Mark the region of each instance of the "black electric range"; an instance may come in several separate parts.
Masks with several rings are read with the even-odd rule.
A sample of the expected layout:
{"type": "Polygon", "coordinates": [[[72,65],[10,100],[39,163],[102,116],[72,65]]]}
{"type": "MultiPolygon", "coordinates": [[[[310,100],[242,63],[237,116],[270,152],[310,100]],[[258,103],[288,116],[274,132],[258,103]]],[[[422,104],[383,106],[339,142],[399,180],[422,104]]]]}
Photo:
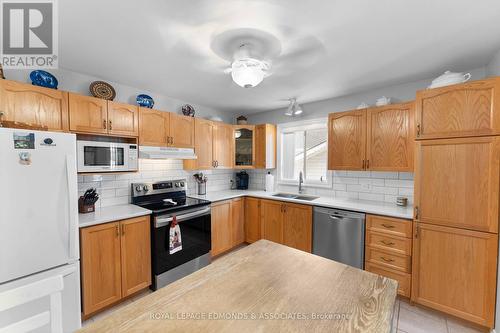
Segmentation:
{"type": "Polygon", "coordinates": [[[148,183],[132,183],[132,203],[139,206],[152,211],[151,224],[152,289],[156,290],[205,266],[210,263],[211,236],[211,226],[210,201],[189,197],[186,193],[187,183],[185,179],[148,183]],[[172,244],[173,240],[171,234],[175,230],[177,248],[173,251],[172,244]],[[177,229],[175,225],[174,220],[176,221],[177,229]]]}

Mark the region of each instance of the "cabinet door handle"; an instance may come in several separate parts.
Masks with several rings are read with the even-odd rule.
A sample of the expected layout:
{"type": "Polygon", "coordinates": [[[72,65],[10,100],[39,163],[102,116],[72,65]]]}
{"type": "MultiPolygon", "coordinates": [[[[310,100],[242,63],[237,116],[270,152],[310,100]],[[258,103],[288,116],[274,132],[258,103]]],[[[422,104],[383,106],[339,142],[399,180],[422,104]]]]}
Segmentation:
{"type": "Polygon", "coordinates": [[[382,226],[388,229],[392,229],[396,227],[395,226],[386,224],[382,224],[382,226]]]}
{"type": "Polygon", "coordinates": [[[109,130],[112,130],[112,122],[113,121],[109,120],[109,130]]]}
{"type": "Polygon", "coordinates": [[[364,171],[365,167],[365,161],[363,158],[362,164],[362,168],[364,171]]]}
{"type": "Polygon", "coordinates": [[[384,240],[379,241],[385,245],[390,246],[395,245],[395,243],[393,242],[388,242],[384,240]]]}
{"type": "Polygon", "coordinates": [[[419,208],[417,205],[415,208],[415,220],[418,220],[419,218],[419,208]]]}
{"type": "Polygon", "coordinates": [[[421,130],[421,126],[419,122],[417,125],[417,137],[421,136],[420,135],[421,130]]]}
{"type": "Polygon", "coordinates": [[[382,256],[379,258],[386,262],[392,262],[395,260],[393,259],[388,259],[382,256]]]}
{"type": "Polygon", "coordinates": [[[103,123],[103,129],[107,129],[107,122],[104,118],[103,123]]]}
{"type": "Polygon", "coordinates": [[[120,224],[121,228],[121,232],[122,236],[125,235],[125,229],[123,224],[120,224]]]}
{"type": "Polygon", "coordinates": [[[120,233],[119,229],[119,225],[117,223],[115,227],[116,231],[116,236],[118,237],[120,233]]]}
{"type": "Polygon", "coordinates": [[[366,168],[368,171],[369,167],[369,160],[366,160],[366,168]]]}
{"type": "Polygon", "coordinates": [[[174,137],[171,137],[171,143],[173,146],[174,142],[174,137]]]}

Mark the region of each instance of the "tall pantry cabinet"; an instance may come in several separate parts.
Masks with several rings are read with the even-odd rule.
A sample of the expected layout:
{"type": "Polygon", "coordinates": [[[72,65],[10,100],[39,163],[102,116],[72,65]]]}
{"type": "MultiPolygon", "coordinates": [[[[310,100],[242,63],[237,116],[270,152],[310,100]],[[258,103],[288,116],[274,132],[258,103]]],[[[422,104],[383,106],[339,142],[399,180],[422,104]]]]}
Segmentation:
{"type": "Polygon", "coordinates": [[[491,328],[494,323],[497,271],[500,169],[500,77],[417,92],[416,107],[415,208],[413,238],[413,278],[411,299],[415,302],[491,328]]]}

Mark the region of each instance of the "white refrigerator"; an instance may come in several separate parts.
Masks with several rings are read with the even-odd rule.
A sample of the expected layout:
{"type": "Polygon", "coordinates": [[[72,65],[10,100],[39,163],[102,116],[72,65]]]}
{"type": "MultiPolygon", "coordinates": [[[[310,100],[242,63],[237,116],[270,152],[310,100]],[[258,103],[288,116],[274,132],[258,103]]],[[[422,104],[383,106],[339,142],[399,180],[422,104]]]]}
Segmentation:
{"type": "Polygon", "coordinates": [[[29,130],[0,128],[0,324],[0,331],[28,331],[33,329],[38,332],[72,332],[81,327],[78,223],[76,153],[76,136],[72,134],[29,130]]]}

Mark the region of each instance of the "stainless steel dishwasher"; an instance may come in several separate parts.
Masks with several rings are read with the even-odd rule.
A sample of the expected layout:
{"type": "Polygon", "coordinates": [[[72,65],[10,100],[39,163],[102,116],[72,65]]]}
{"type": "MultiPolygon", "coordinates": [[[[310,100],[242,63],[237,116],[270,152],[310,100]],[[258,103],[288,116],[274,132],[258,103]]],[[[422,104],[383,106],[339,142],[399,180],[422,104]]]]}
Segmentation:
{"type": "Polygon", "coordinates": [[[364,265],[364,250],[365,228],[365,214],[336,209],[325,208],[321,207],[315,207],[313,217],[313,254],[334,260],[358,268],[363,269],[364,265]]]}

